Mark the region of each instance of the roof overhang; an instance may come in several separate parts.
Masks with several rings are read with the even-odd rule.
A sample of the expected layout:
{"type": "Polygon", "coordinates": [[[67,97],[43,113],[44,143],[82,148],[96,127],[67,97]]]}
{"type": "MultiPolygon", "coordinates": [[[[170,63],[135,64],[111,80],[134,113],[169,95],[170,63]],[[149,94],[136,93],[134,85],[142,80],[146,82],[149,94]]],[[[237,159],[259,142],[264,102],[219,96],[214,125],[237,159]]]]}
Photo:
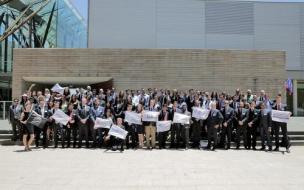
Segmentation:
{"type": "Polygon", "coordinates": [[[42,84],[50,84],[52,85],[57,83],[61,85],[89,85],[101,83],[108,82],[112,80],[112,77],[23,77],[23,80],[26,82],[42,84]]]}

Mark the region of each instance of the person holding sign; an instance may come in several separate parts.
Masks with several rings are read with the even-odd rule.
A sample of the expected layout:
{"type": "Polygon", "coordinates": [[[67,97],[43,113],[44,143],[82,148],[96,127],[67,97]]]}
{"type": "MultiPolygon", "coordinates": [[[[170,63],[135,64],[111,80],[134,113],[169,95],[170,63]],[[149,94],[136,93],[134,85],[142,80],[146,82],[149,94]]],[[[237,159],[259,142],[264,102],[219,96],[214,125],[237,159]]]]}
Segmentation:
{"type": "Polygon", "coordinates": [[[68,105],[67,110],[65,113],[69,116],[70,116],[70,119],[66,127],[67,136],[66,134],[67,140],[67,148],[71,147],[70,146],[71,139],[71,135],[72,135],[73,141],[73,148],[76,148],[77,138],[77,132],[78,130],[75,119],[76,119],[76,113],[77,109],[74,109],[74,105],[71,101],[68,105]]]}
{"type": "Polygon", "coordinates": [[[34,128],[32,124],[26,121],[29,119],[31,111],[32,111],[32,103],[29,101],[28,100],[25,104],[25,110],[21,113],[20,120],[20,121],[23,126],[23,143],[25,147],[24,151],[31,151],[31,149],[30,147],[34,139],[34,128]],[[29,140],[27,140],[28,138],[28,136],[30,136],[29,140]]]}
{"type": "MultiPolygon", "coordinates": [[[[64,139],[63,141],[65,131],[64,128],[63,124],[58,122],[58,123],[56,122],[54,118],[52,118],[52,116],[50,117],[54,120],[53,125],[54,142],[54,147],[57,148],[58,146],[59,135],[61,138],[62,148],[64,148],[64,139]]],[[[54,105],[53,114],[54,115],[57,110],[61,110],[60,107],[60,101],[56,101],[58,100],[54,101],[54,105]]]]}
{"type": "MultiPolygon", "coordinates": [[[[144,144],[144,126],[141,124],[137,124],[135,125],[136,129],[136,132],[138,136],[138,142],[139,148],[143,148],[144,144]]],[[[143,107],[141,103],[140,102],[137,106],[136,111],[136,113],[140,114],[142,116],[143,111],[143,107]]]]}
{"type": "MultiPolygon", "coordinates": [[[[171,141],[170,148],[179,148],[181,139],[182,138],[181,133],[181,124],[179,123],[173,123],[171,129],[171,141]]],[[[182,110],[178,108],[179,106],[178,102],[176,101],[173,102],[173,107],[170,111],[171,120],[173,120],[175,112],[176,113],[182,113],[182,110]]]]}
{"type": "Polygon", "coordinates": [[[87,104],[87,99],[86,97],[82,97],[81,105],[79,106],[77,116],[79,128],[79,137],[78,148],[81,148],[82,146],[82,141],[84,137],[86,144],[86,148],[89,148],[89,138],[88,134],[89,128],[88,124],[90,116],[90,108],[87,104]]]}
{"type": "Polygon", "coordinates": [[[104,106],[103,108],[100,104],[100,100],[98,98],[94,98],[93,103],[93,105],[90,110],[90,116],[92,123],[90,126],[90,131],[92,135],[93,139],[93,143],[92,147],[96,148],[97,143],[100,148],[101,146],[103,141],[102,134],[102,128],[94,129],[94,125],[96,120],[96,118],[102,118],[102,117],[104,114],[104,106]],[[96,137],[96,136],[98,136],[98,141],[96,137]]]}
{"type": "MultiPolygon", "coordinates": [[[[166,142],[168,134],[168,131],[163,131],[165,132],[158,132],[159,149],[163,149],[164,148],[165,150],[166,146],[166,142]]],[[[169,119],[169,114],[167,104],[163,104],[162,110],[159,115],[158,120],[161,121],[168,121],[169,119]]]]}
{"type": "Polygon", "coordinates": [[[224,109],[222,110],[222,114],[224,119],[223,120],[222,126],[221,137],[220,143],[222,147],[225,147],[226,150],[230,149],[231,138],[232,130],[232,126],[234,118],[234,110],[229,105],[229,101],[227,100],[225,100],[224,104],[224,109]],[[225,146],[226,137],[227,137],[227,141],[226,148],[225,146]]]}
{"type": "Polygon", "coordinates": [[[192,121],[190,117],[191,117],[191,111],[190,113],[187,109],[187,105],[184,101],[181,105],[182,107],[181,106],[182,114],[183,114],[187,116],[189,116],[189,122],[183,123],[181,125],[181,134],[183,142],[181,147],[187,149],[189,148],[189,133],[190,125],[192,121]]]}
{"type": "MultiPolygon", "coordinates": [[[[199,148],[200,144],[202,128],[203,127],[199,124],[201,124],[200,119],[198,118],[193,117],[194,114],[192,114],[192,118],[193,124],[191,125],[192,129],[191,137],[192,141],[192,148],[199,148]]],[[[200,103],[198,99],[196,99],[194,103],[194,107],[193,105],[192,109],[194,113],[195,109],[196,108],[200,108],[200,103]]]]}
{"type": "MultiPolygon", "coordinates": [[[[109,144],[106,142],[110,139],[105,138],[108,136],[109,128],[100,128],[102,129],[98,132],[102,133],[98,135],[101,136],[102,136],[103,141],[102,144],[104,143],[107,148],[109,144]]],[[[110,109],[105,109],[105,116],[104,114],[103,119],[106,119],[112,121],[113,124],[115,122],[115,118],[112,113],[112,110],[110,109]]]]}
{"type": "Polygon", "coordinates": [[[208,144],[206,148],[207,149],[211,149],[212,143],[212,139],[213,141],[213,145],[212,150],[215,150],[217,146],[217,133],[219,126],[222,122],[223,120],[223,116],[220,111],[216,109],[216,102],[212,102],[211,105],[211,109],[209,113],[209,115],[207,119],[207,126],[208,140],[208,144]]]}
{"type": "MultiPolygon", "coordinates": [[[[135,148],[136,148],[137,143],[136,128],[135,124],[127,122],[126,120],[124,123],[124,127],[125,126],[128,133],[126,139],[126,146],[128,150],[130,147],[134,149],[135,148]]],[[[132,104],[128,104],[127,106],[127,110],[125,111],[129,112],[132,112],[132,104]]]]}
{"type": "MultiPolygon", "coordinates": [[[[35,136],[35,141],[36,147],[39,147],[40,135],[42,131],[43,133],[43,147],[46,147],[46,140],[47,126],[45,123],[44,125],[40,127],[36,127],[34,128],[35,136]]],[[[38,102],[39,104],[35,106],[35,112],[40,115],[43,117],[41,118],[47,118],[47,116],[48,110],[46,105],[45,104],[45,100],[43,96],[39,96],[38,98],[38,102]]]]}
{"type": "MultiPolygon", "coordinates": [[[[274,131],[275,138],[275,142],[276,148],[275,147],[274,151],[279,151],[279,145],[280,147],[279,138],[279,133],[280,129],[281,129],[283,137],[282,141],[282,145],[285,147],[287,152],[291,151],[289,149],[291,145],[288,139],[287,132],[287,123],[275,121],[272,122],[274,131]]],[[[282,104],[282,100],[281,95],[280,93],[276,98],[276,102],[271,109],[281,111],[286,111],[286,105],[282,104]]]]}
{"type": "MultiPolygon", "coordinates": [[[[108,135],[107,138],[110,139],[110,143],[111,149],[112,151],[116,151],[119,147],[121,153],[122,152],[124,151],[124,145],[125,139],[117,137],[117,136],[112,135],[108,135]]],[[[123,121],[121,117],[118,117],[117,120],[117,126],[123,129],[124,129],[126,128],[122,125],[123,123],[123,121]]]]}
{"type": "MultiPolygon", "coordinates": [[[[144,115],[143,116],[143,121],[145,121],[145,128],[146,139],[146,143],[147,149],[151,149],[155,148],[156,140],[156,121],[146,121],[144,115]],[[151,137],[151,141],[150,143],[150,139],[151,137]]],[[[158,110],[155,104],[155,100],[151,98],[149,107],[144,111],[146,112],[148,111],[153,112],[158,112],[158,110]]],[[[148,120],[150,119],[148,118],[146,118],[148,120]]],[[[152,118],[151,120],[153,120],[152,118]]]]}

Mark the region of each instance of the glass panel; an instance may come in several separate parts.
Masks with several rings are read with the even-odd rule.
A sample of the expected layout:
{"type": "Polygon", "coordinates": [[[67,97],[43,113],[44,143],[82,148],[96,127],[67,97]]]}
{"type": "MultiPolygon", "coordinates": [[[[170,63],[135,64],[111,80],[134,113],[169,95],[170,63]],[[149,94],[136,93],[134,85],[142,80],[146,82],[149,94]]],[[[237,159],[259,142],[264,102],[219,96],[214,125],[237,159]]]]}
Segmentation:
{"type": "Polygon", "coordinates": [[[298,91],[297,95],[298,101],[298,106],[297,104],[298,108],[297,107],[298,111],[298,116],[304,116],[304,81],[298,81],[297,88],[298,88],[297,92],[298,91]]]}

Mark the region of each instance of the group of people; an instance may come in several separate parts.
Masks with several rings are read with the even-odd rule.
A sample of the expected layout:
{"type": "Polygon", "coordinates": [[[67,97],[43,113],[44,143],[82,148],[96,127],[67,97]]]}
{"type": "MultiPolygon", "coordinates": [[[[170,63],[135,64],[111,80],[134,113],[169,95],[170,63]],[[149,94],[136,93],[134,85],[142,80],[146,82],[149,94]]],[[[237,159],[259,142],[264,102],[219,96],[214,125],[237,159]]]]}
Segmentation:
{"type": "Polygon", "coordinates": [[[209,143],[203,148],[213,150],[217,148],[230,149],[233,141],[236,149],[240,149],[242,141],[245,149],[257,150],[257,138],[259,135],[261,142],[260,150],[273,151],[278,151],[281,145],[289,152],[290,144],[287,134],[287,123],[273,121],[271,114],[272,109],[284,111],[288,109],[282,102],[282,98],[280,93],[272,100],[263,90],[257,95],[248,90],[244,94],[238,88],[233,95],[223,92],[207,92],[191,89],[187,91],[160,89],[148,89],[116,91],[116,89],[99,90],[93,89],[89,86],[84,89],[74,89],[73,91],[66,86],[62,93],[52,91],[48,89],[41,91],[31,91],[33,86],[19,98],[15,98],[10,108],[10,115],[9,120],[12,126],[14,142],[19,139],[23,142],[26,151],[30,151],[33,140],[36,146],[46,148],[51,146],[58,147],[59,142],[63,148],[81,148],[85,140],[85,148],[104,148],[123,151],[124,147],[133,149],[144,148],[152,150],[157,147],[161,149],[172,148],[201,148],[201,140],[206,139],[209,143]],[[126,111],[142,114],[146,111],[159,112],[158,121],[164,121],[173,120],[175,112],[190,116],[189,124],[177,123],[172,123],[169,131],[157,132],[156,127],[156,122],[142,122],[142,125],[129,123],[124,120],[126,111]],[[94,128],[94,124],[97,118],[111,119],[115,124],[129,132],[125,139],[120,138],[110,135],[108,128],[94,128]],[[48,121],[42,126],[34,126],[28,120],[33,110],[48,121]],[[66,113],[70,118],[66,125],[58,123],[51,116],[59,109],[66,113]],[[203,120],[193,117],[192,113],[193,107],[197,107],[210,110],[207,118],[203,120]],[[275,141],[275,148],[273,149],[272,141],[273,137],[275,141]],[[283,137],[280,143],[280,129],[283,137]],[[158,140],[158,146],[155,145],[158,140]]]}

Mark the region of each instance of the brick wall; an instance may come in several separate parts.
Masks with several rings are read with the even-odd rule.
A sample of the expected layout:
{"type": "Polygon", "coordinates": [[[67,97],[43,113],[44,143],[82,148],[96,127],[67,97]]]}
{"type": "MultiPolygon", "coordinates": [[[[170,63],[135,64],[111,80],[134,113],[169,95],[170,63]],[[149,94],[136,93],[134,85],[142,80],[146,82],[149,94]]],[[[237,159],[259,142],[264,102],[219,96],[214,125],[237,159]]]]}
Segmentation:
{"type": "Polygon", "coordinates": [[[286,78],[285,63],[285,52],[281,51],[228,50],[200,49],[14,49],[13,82],[13,97],[19,96],[26,88],[26,84],[21,77],[28,76],[54,77],[58,76],[81,77],[113,77],[113,86],[119,89],[136,89],[149,87],[187,89],[192,88],[211,91],[226,91],[230,93],[234,92],[235,88],[240,88],[244,91],[249,88],[254,91],[265,90],[273,96],[279,91],[284,92],[283,84],[286,78]]]}

